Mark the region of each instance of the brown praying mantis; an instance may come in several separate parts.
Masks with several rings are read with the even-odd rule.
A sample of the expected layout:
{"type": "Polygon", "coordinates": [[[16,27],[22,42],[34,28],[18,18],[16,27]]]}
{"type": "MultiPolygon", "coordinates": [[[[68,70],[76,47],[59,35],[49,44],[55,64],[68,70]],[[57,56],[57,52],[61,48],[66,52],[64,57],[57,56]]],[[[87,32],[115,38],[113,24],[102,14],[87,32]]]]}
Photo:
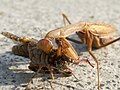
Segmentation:
{"type": "Polygon", "coordinates": [[[87,49],[89,53],[93,58],[95,61],[97,65],[97,69],[98,83],[98,90],[100,90],[100,86],[99,73],[99,64],[97,59],[93,53],[92,54],[92,49],[93,47],[98,48],[104,47],[113,43],[119,40],[120,40],[120,37],[116,38],[117,39],[112,39],[113,36],[111,35],[116,32],[116,29],[111,25],[103,23],[98,23],[84,22],[80,22],[73,24],[72,25],[70,21],[65,14],[62,14],[64,23],[65,26],[63,27],[58,28],[49,32],[46,34],[46,38],[58,38],[63,37],[69,40],[79,44],[85,43],[87,45],[87,49]],[[72,33],[76,33],[80,39],[79,41],[68,37],[68,36],[74,34],[72,33]],[[66,20],[69,24],[69,25],[66,24],[66,20]]]}

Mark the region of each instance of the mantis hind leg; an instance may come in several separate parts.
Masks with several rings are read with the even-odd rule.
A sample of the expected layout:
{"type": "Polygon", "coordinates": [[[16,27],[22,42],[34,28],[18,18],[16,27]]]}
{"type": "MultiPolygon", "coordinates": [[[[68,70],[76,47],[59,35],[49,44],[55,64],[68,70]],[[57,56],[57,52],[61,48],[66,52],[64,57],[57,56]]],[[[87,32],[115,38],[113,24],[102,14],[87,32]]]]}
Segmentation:
{"type": "Polygon", "coordinates": [[[92,49],[93,39],[93,35],[89,33],[91,32],[87,31],[86,32],[85,34],[86,42],[89,54],[92,56],[97,65],[97,71],[98,85],[98,90],[100,90],[100,82],[99,71],[100,73],[99,68],[99,63],[97,59],[93,53],[92,54],[92,49]]]}
{"type": "Polygon", "coordinates": [[[18,44],[20,45],[16,45],[12,47],[12,52],[16,55],[23,56],[24,57],[28,57],[29,56],[28,51],[28,45],[26,44],[18,44]]]}
{"type": "Polygon", "coordinates": [[[100,46],[96,48],[101,48],[109,45],[119,40],[120,40],[120,37],[119,37],[115,39],[106,43],[101,45],[102,46],[100,46]]]}

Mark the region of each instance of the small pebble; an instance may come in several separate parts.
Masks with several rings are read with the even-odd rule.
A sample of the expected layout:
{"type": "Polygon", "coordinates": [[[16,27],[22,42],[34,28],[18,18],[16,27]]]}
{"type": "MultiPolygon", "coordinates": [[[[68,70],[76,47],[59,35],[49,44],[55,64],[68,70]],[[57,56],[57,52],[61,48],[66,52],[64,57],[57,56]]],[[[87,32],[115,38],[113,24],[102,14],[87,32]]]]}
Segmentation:
{"type": "Polygon", "coordinates": [[[119,78],[119,76],[115,75],[116,78],[119,78]]]}
{"type": "Polygon", "coordinates": [[[9,83],[5,82],[6,85],[9,85],[7,84],[9,83]]]}
{"type": "Polygon", "coordinates": [[[111,65],[114,65],[112,62],[111,65]]]}
{"type": "Polygon", "coordinates": [[[118,65],[118,68],[120,68],[120,65],[118,65]]]}
{"type": "Polygon", "coordinates": [[[95,16],[90,16],[91,19],[95,18],[93,17],[95,16]]]}
{"type": "Polygon", "coordinates": [[[114,88],[116,85],[117,84],[113,84],[114,88]]]}
{"type": "Polygon", "coordinates": [[[20,85],[23,87],[24,87],[28,86],[25,84],[20,85]]]}
{"type": "Polygon", "coordinates": [[[108,87],[105,88],[110,90],[110,88],[108,87]]]}
{"type": "Polygon", "coordinates": [[[13,80],[11,82],[15,83],[17,81],[13,80]]]}
{"type": "Polygon", "coordinates": [[[84,86],[80,83],[78,83],[78,85],[84,88],[84,86]]]}
{"type": "Polygon", "coordinates": [[[120,90],[120,88],[117,89],[120,90]]]}
{"type": "Polygon", "coordinates": [[[103,85],[105,84],[100,84],[101,87],[105,86],[103,85]]]}
{"type": "Polygon", "coordinates": [[[90,83],[92,82],[87,82],[88,85],[92,84],[90,83]]]}
{"type": "Polygon", "coordinates": [[[107,84],[111,82],[109,81],[105,81],[108,83],[107,84]]]}
{"type": "Polygon", "coordinates": [[[112,80],[112,82],[115,82],[115,80],[112,80]]]}

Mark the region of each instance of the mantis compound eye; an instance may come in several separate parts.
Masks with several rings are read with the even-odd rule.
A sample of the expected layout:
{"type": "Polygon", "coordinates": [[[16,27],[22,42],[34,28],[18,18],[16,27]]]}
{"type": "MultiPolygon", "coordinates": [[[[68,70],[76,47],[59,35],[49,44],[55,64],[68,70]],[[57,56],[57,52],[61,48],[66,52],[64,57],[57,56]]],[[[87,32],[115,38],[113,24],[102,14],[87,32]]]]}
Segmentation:
{"type": "Polygon", "coordinates": [[[37,48],[42,50],[46,53],[48,53],[53,49],[53,45],[51,41],[45,38],[46,39],[43,39],[39,40],[37,44],[37,48]]]}

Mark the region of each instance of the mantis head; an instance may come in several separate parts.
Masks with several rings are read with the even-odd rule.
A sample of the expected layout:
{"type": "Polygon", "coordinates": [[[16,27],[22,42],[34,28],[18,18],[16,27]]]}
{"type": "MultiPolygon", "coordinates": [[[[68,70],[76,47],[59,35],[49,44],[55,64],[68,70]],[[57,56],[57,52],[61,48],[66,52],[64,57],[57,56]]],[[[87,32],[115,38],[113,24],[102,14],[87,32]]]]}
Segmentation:
{"type": "Polygon", "coordinates": [[[45,38],[40,40],[39,40],[37,44],[37,48],[42,50],[46,53],[48,53],[53,49],[53,45],[51,41],[49,39],[45,38]]]}

